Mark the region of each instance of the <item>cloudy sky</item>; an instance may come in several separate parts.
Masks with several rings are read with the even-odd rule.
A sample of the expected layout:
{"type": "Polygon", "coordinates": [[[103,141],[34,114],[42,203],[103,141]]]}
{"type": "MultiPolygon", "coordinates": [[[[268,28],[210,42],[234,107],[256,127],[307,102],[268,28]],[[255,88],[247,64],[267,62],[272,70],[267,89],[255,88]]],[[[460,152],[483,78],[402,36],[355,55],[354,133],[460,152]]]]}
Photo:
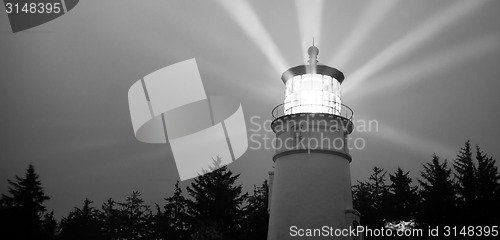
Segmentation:
{"type": "MultiPolygon", "coordinates": [[[[7,192],[7,180],[23,174],[29,163],[33,163],[51,200],[46,204],[60,217],[87,198],[99,204],[110,197],[121,202],[134,190],[140,190],[147,203],[160,202],[171,193],[175,181],[179,178],[169,145],[141,143],[135,139],[131,124],[127,95],[129,87],[140,78],[163,67],[192,58],[196,59],[207,95],[225,95],[241,101],[250,135],[256,128],[249,120],[252,116],[262,123],[271,119],[270,111],[283,101],[284,87],[280,77],[287,68],[302,64],[307,60],[304,55],[313,38],[320,50],[319,62],[342,70],[346,77],[342,89],[342,101],[355,111],[355,123],[359,126],[370,120],[378,122],[378,128],[360,129],[351,136],[364,142],[364,148],[352,151],[351,169],[353,181],[367,179],[373,166],[380,166],[391,172],[399,166],[417,176],[422,164],[430,160],[433,153],[451,160],[467,139],[481,146],[485,152],[496,157],[500,156],[499,94],[500,84],[500,1],[490,0],[395,1],[389,0],[368,1],[364,0],[285,1],[167,0],[84,0],[68,13],[50,22],[28,30],[12,34],[6,12],[0,10],[0,191],[7,192]]],[[[253,185],[262,183],[272,166],[273,150],[249,150],[229,168],[240,174],[246,191],[251,191],[253,185]]],[[[261,130],[259,134],[271,137],[274,133],[261,130]]]]}

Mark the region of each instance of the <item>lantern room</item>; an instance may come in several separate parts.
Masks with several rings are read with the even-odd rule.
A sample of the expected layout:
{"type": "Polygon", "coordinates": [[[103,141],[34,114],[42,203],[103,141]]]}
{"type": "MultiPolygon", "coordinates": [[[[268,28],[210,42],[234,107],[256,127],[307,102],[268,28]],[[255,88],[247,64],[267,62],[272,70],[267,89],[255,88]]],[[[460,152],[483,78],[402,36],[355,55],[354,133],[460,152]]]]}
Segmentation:
{"type": "Polygon", "coordinates": [[[297,66],[289,69],[282,74],[282,79],[286,86],[285,93],[285,98],[283,106],[284,115],[303,113],[321,113],[337,115],[341,115],[342,107],[340,95],[340,86],[344,78],[343,73],[336,69],[328,66],[318,64],[317,57],[319,50],[317,47],[313,46],[308,49],[309,59],[309,64],[297,66]]]}

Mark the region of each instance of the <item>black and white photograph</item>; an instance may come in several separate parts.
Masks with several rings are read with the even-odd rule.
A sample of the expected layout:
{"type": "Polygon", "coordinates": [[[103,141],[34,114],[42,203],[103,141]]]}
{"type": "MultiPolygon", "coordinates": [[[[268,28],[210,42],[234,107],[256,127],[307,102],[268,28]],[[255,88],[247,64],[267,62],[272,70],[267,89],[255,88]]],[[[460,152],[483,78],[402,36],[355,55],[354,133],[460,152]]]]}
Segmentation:
{"type": "Polygon", "coordinates": [[[4,0],[0,12],[0,238],[8,240],[244,240],[344,239],[500,239],[500,81],[500,0],[4,0]]]}

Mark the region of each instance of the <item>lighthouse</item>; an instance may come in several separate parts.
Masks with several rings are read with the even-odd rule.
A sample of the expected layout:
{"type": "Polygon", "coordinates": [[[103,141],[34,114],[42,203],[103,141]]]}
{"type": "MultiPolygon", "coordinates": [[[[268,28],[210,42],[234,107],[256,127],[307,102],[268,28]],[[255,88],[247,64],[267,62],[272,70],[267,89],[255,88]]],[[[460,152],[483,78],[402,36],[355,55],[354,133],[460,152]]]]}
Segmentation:
{"type": "Polygon", "coordinates": [[[276,135],[275,147],[276,151],[273,157],[275,169],[269,173],[270,180],[269,207],[270,217],[269,221],[268,240],[276,240],[306,238],[337,239],[357,239],[355,236],[335,237],[335,231],[352,228],[356,228],[359,224],[359,212],[353,209],[351,187],[350,166],[351,158],[347,141],[349,135],[353,129],[353,111],[347,106],[341,103],[340,87],[344,79],[343,73],[335,68],[319,64],[317,57],[319,53],[319,49],[313,45],[308,49],[309,59],[307,64],[294,67],[289,69],[282,74],[281,78],[285,85],[285,93],[284,102],[273,109],[272,113],[273,117],[271,127],[276,135]]]}

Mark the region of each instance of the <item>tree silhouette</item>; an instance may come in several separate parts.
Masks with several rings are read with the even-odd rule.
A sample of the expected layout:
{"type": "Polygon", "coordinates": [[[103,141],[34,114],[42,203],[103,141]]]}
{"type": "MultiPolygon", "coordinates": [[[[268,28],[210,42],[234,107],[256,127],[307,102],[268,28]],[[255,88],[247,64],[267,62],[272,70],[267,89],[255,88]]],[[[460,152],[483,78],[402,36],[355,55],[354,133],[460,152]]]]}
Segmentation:
{"type": "Polygon", "coordinates": [[[254,186],[253,195],[248,198],[247,215],[245,222],[246,238],[254,240],[263,240],[267,239],[268,225],[269,220],[268,205],[269,196],[268,195],[269,187],[266,179],[263,184],[258,187],[254,186]]]}
{"type": "Polygon", "coordinates": [[[117,203],[110,198],[105,202],[104,202],[99,213],[99,219],[102,224],[102,228],[104,232],[105,239],[119,239],[120,233],[122,231],[121,214],[120,210],[116,208],[117,203]]]}
{"type": "Polygon", "coordinates": [[[97,240],[101,239],[105,239],[105,236],[101,221],[99,219],[99,214],[98,210],[93,207],[91,207],[92,201],[85,199],[84,204],[82,208],[76,208],[68,214],[68,216],[62,219],[59,227],[60,229],[60,233],[57,239],[66,240],[78,240],[93,239],[97,240]]]}
{"type": "MultiPolygon", "coordinates": [[[[46,208],[43,203],[51,198],[46,196],[38,176],[35,172],[34,166],[30,164],[27,170],[24,179],[15,175],[16,181],[8,180],[9,187],[8,189],[9,195],[2,194],[0,216],[1,224],[4,228],[2,232],[8,236],[12,237],[15,239],[39,239],[50,231],[48,230],[44,232],[43,225],[43,218],[46,212],[46,208]]],[[[53,236],[45,236],[50,239],[53,236]]]]}
{"type": "Polygon", "coordinates": [[[144,204],[144,201],[141,197],[141,193],[137,191],[133,191],[131,195],[127,197],[126,202],[117,204],[121,207],[119,214],[120,219],[119,221],[122,225],[119,234],[120,238],[131,240],[136,239],[142,239],[149,235],[148,217],[149,217],[148,213],[150,213],[150,207],[144,204]]]}
{"type": "Polygon", "coordinates": [[[173,196],[165,199],[166,203],[163,209],[163,212],[157,204],[157,213],[155,217],[155,230],[159,235],[160,238],[165,239],[176,239],[181,240],[188,239],[187,224],[187,219],[186,210],[187,212],[186,200],[182,194],[182,190],[179,186],[179,181],[177,181],[174,188],[174,192],[173,196]]]}
{"type": "Polygon", "coordinates": [[[476,167],[473,161],[472,152],[469,139],[466,143],[464,147],[460,149],[459,153],[453,164],[456,172],[455,175],[457,181],[456,185],[456,189],[458,196],[458,207],[460,215],[459,216],[461,222],[467,225],[475,223],[478,219],[475,219],[476,206],[477,206],[476,200],[477,192],[476,167]]]}
{"type": "Polygon", "coordinates": [[[421,179],[418,179],[419,189],[411,185],[412,179],[399,167],[393,174],[389,174],[391,182],[387,196],[384,193],[384,172],[381,168],[375,167],[368,181],[360,182],[353,186],[353,203],[355,208],[360,211],[363,225],[372,228],[377,228],[385,221],[407,221],[415,219],[419,228],[442,226],[486,226],[495,226],[500,224],[500,204],[500,175],[494,158],[483,153],[477,144],[474,159],[469,140],[467,141],[454,162],[455,173],[453,179],[451,170],[446,160],[442,161],[435,155],[430,163],[423,164],[424,169],[421,173],[421,179]]]}
{"type": "Polygon", "coordinates": [[[378,167],[374,167],[368,181],[360,182],[353,186],[353,200],[355,209],[361,212],[363,225],[373,229],[383,227],[385,218],[384,211],[386,200],[388,193],[388,187],[385,182],[385,177],[387,172],[383,169],[378,167]]]}
{"type": "Polygon", "coordinates": [[[498,215],[500,211],[500,207],[498,203],[500,202],[500,176],[498,169],[495,165],[495,159],[489,157],[481,151],[480,147],[476,144],[476,159],[478,164],[477,169],[477,192],[476,200],[477,206],[476,212],[477,216],[477,222],[474,223],[486,226],[487,225],[496,225],[500,224],[500,219],[498,215]]]}
{"type": "Polygon", "coordinates": [[[455,210],[455,195],[454,184],[451,178],[451,169],[448,167],[446,159],[442,164],[439,160],[439,157],[434,154],[431,163],[427,163],[423,165],[424,169],[421,173],[422,180],[418,180],[421,187],[420,195],[422,198],[422,204],[420,205],[419,218],[419,223],[424,226],[449,226],[457,222],[454,216],[455,210]]]}
{"type": "Polygon", "coordinates": [[[55,239],[55,235],[57,230],[57,222],[54,217],[54,211],[49,212],[51,213],[45,213],[44,217],[41,224],[42,228],[41,235],[41,239],[48,240],[50,240],[55,239]]]}
{"type": "Polygon", "coordinates": [[[418,202],[417,186],[411,186],[412,180],[409,176],[409,172],[404,173],[404,172],[399,166],[393,175],[389,174],[391,183],[389,187],[389,193],[387,197],[387,203],[385,203],[387,220],[392,221],[409,221],[414,219],[415,216],[416,206],[418,202]]]}
{"type": "Polygon", "coordinates": [[[212,160],[212,166],[208,166],[209,170],[202,168],[202,174],[200,174],[200,175],[209,173],[221,167],[222,165],[222,158],[219,156],[218,156],[214,159],[213,157],[212,160]]]}
{"type": "MultiPolygon", "coordinates": [[[[240,174],[234,175],[225,165],[216,169],[211,172],[195,178],[193,183],[187,188],[187,192],[193,198],[187,200],[188,211],[187,212],[189,216],[191,237],[194,239],[225,239],[230,240],[237,239],[241,233],[241,228],[245,213],[242,205],[247,198],[247,194],[242,194],[242,185],[235,183],[240,174]]],[[[219,156],[213,163],[222,161],[219,156]]]]}

